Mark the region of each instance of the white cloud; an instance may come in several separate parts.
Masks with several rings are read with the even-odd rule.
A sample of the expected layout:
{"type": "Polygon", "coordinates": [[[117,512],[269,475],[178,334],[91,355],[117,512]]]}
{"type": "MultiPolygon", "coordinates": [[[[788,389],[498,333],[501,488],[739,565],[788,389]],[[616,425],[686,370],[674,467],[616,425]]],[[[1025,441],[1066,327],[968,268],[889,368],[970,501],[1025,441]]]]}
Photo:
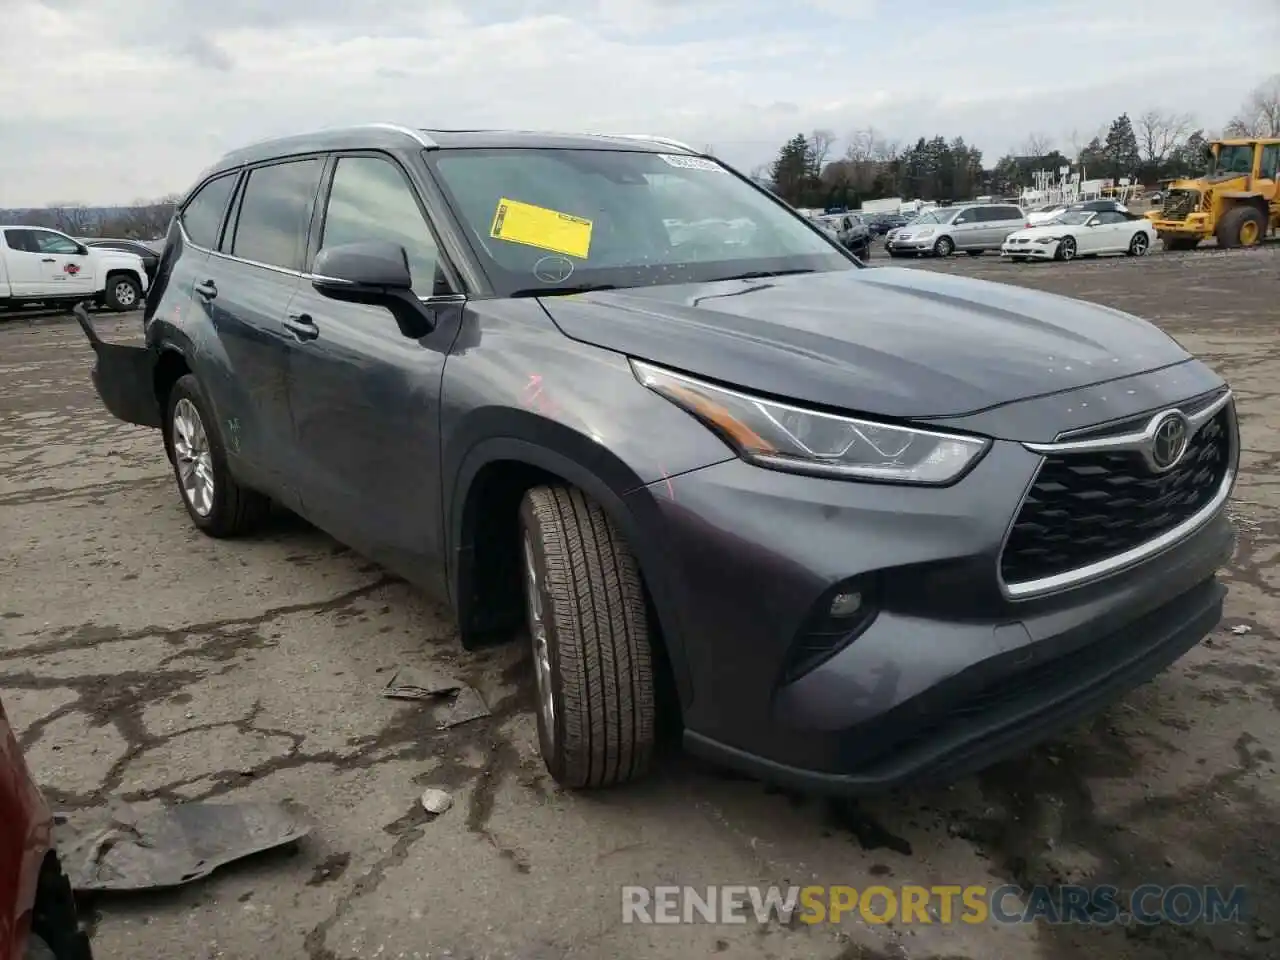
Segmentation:
{"type": "Polygon", "coordinates": [[[1132,116],[1152,107],[1192,111],[1208,128],[1221,125],[1268,70],[1266,57],[1240,57],[1240,50],[1276,49],[1280,20],[1277,0],[1217,0],[1213,17],[1205,18],[1203,0],[1132,0],[1099,17],[1066,0],[1014,6],[1006,0],[901,4],[863,0],[464,0],[420,5],[384,0],[7,0],[0,43],[0,207],[57,201],[118,202],[182,189],[221,152],[255,139],[364,120],[393,120],[424,126],[479,126],[652,132],[715,145],[719,154],[744,167],[765,161],[794,133],[824,126],[842,134],[871,124],[895,139],[963,135],[994,158],[1037,130],[1063,141],[1072,128],[1091,134],[1126,109],[1132,116]]]}

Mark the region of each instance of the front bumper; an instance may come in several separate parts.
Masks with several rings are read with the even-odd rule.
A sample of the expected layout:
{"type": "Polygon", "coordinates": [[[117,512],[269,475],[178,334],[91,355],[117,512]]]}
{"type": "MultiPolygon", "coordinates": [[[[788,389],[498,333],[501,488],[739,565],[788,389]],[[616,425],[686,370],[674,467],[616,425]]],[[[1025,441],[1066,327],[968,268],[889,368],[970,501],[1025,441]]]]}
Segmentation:
{"type": "Polygon", "coordinates": [[[917,254],[931,252],[938,236],[923,237],[906,239],[894,238],[886,241],[886,249],[891,252],[900,253],[912,253],[917,254]]]}
{"type": "Polygon", "coordinates": [[[927,489],[832,481],[765,470],[734,460],[675,477],[631,494],[655,500],[668,568],[693,694],[683,709],[688,750],[764,778],[818,791],[850,794],[926,780],[953,779],[1054,734],[1155,675],[1211,631],[1220,619],[1225,590],[1214,577],[1234,545],[1225,505],[1187,537],[1127,571],[1047,596],[1015,601],[1001,593],[996,574],[1005,532],[1039,464],[1039,457],[1014,442],[998,442],[967,478],[947,489],[927,489]],[[789,668],[816,606],[851,582],[874,598],[875,615],[855,638],[797,676],[789,668]]]}
{"type": "Polygon", "coordinates": [[[1043,244],[1034,242],[1020,243],[1006,241],[1001,248],[1001,257],[1024,257],[1028,259],[1047,260],[1055,258],[1058,247],[1058,241],[1043,244]]]}

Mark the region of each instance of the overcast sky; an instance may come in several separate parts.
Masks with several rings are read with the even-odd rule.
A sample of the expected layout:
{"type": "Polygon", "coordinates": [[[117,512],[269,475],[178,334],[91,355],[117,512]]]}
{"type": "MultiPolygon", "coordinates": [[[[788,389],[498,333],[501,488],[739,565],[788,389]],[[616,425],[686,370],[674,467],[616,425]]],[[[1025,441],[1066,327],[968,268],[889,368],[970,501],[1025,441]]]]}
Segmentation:
{"type": "Polygon", "coordinates": [[[107,205],[181,190],[221,152],[256,139],[367,120],[391,120],[413,125],[659,133],[713,146],[721,157],[747,170],[772,158],[781,142],[798,132],[828,127],[841,136],[870,125],[901,141],[936,133],[965,136],[994,160],[1038,130],[1069,150],[1072,130],[1086,139],[1124,110],[1135,116],[1153,107],[1194,113],[1207,128],[1219,127],[1280,60],[1280,0],[1061,0],[450,0],[0,0],[0,208],[70,201],[107,205]]]}

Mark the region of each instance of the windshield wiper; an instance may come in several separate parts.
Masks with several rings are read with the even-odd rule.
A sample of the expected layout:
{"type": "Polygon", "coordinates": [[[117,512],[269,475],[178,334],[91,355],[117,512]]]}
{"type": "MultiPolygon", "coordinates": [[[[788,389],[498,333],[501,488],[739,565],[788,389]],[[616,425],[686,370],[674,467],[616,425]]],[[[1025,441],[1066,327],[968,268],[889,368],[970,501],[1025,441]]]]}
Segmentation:
{"type": "Polygon", "coordinates": [[[575,285],[548,286],[533,288],[524,288],[516,290],[508,295],[512,298],[569,295],[598,291],[618,289],[616,285],[610,284],[596,284],[584,283],[575,285]]]}
{"type": "Polygon", "coordinates": [[[790,275],[809,274],[815,272],[812,268],[799,268],[773,271],[750,271],[726,277],[717,278],[715,282],[731,280],[746,280],[763,279],[790,275]]]}

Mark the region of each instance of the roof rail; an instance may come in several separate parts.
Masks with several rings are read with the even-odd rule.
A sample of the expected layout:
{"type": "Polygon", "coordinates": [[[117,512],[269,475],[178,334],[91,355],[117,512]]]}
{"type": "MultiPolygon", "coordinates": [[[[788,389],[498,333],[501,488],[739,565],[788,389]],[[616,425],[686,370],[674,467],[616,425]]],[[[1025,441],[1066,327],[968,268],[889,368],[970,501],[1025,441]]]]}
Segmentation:
{"type": "Polygon", "coordinates": [[[700,152],[684,142],[671,138],[661,136],[642,134],[606,134],[606,136],[617,139],[626,139],[643,141],[670,146],[695,154],[700,152]]]}
{"type": "Polygon", "coordinates": [[[437,143],[420,130],[414,129],[403,125],[386,122],[375,122],[363,125],[369,127],[383,129],[401,133],[413,139],[424,148],[429,149],[438,148],[437,143]]]}

